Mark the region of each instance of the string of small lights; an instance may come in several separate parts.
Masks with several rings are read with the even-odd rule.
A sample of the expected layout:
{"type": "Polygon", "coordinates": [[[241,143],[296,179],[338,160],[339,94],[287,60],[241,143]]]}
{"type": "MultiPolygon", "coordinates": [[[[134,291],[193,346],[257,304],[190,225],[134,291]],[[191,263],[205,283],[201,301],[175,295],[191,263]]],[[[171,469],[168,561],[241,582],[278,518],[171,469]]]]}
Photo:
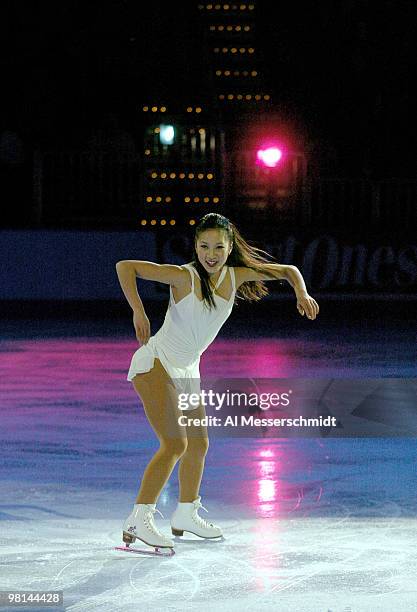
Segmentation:
{"type": "Polygon", "coordinates": [[[176,172],[163,172],[159,173],[155,171],[151,171],[149,175],[151,179],[184,179],[191,180],[195,179],[202,180],[202,179],[213,180],[216,176],[212,173],[200,173],[196,174],[191,172],[187,173],[181,172],[177,174],[176,172]]]}
{"type": "Polygon", "coordinates": [[[199,4],[198,9],[202,11],[206,10],[207,11],[222,11],[226,12],[231,11],[253,11],[255,7],[254,4],[209,4],[203,5],[205,4],[199,4]]]}
{"type": "MultiPolygon", "coordinates": [[[[216,196],[212,197],[206,196],[202,197],[198,196],[184,196],[181,201],[188,203],[190,202],[199,203],[199,202],[208,203],[212,202],[216,204],[220,202],[220,198],[216,196]]],[[[171,203],[174,199],[170,196],[145,196],[145,203],[171,203]]]]}
{"type": "Polygon", "coordinates": [[[216,70],[215,73],[216,76],[235,77],[257,77],[258,75],[258,71],[254,70],[250,71],[246,70],[241,71],[239,70],[233,70],[228,69],[224,70],[216,70]]]}
{"type": "Polygon", "coordinates": [[[209,27],[209,31],[212,32],[218,31],[219,32],[227,31],[228,32],[250,32],[251,30],[251,26],[249,25],[210,25],[209,27]]]}
{"type": "Polygon", "coordinates": [[[233,47],[214,47],[213,50],[214,53],[221,53],[225,54],[229,53],[234,54],[238,53],[242,54],[246,53],[251,54],[255,53],[255,48],[253,47],[239,47],[241,48],[233,47]]]}
{"type": "MultiPolygon", "coordinates": [[[[141,219],[140,223],[142,227],[143,226],[148,226],[146,225],[155,226],[159,225],[162,226],[175,226],[176,224],[176,220],[174,219],[167,220],[165,219],[158,219],[160,220],[154,219],[149,220],[147,219],[141,219]]],[[[195,219],[188,219],[188,224],[191,225],[195,225],[196,221],[195,219]]]]}

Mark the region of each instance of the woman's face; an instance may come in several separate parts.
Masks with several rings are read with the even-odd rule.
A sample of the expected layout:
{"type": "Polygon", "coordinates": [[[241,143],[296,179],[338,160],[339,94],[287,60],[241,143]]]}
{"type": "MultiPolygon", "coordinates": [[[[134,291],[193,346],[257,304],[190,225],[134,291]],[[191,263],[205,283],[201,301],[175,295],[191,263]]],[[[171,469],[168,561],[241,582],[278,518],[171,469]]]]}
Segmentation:
{"type": "Polygon", "coordinates": [[[221,229],[209,229],[200,233],[195,243],[195,247],[199,262],[200,262],[209,274],[214,274],[219,271],[226,262],[232,248],[226,231],[221,229]]]}

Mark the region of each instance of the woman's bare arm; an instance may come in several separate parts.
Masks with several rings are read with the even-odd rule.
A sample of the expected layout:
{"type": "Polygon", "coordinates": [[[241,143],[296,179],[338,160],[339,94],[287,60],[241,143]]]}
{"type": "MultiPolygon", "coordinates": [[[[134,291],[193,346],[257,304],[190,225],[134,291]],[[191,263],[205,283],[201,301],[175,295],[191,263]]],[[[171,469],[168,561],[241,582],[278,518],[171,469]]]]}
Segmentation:
{"type": "Polygon", "coordinates": [[[133,269],[136,276],[146,280],[151,280],[168,284],[176,287],[181,286],[189,279],[189,273],[184,269],[181,266],[169,264],[158,264],[153,262],[141,260],[123,260],[116,263],[116,270],[119,268],[129,268],[133,269]]]}
{"type": "Polygon", "coordinates": [[[237,287],[245,282],[256,281],[268,281],[282,279],[287,279],[287,269],[291,267],[287,265],[270,263],[272,264],[261,264],[264,269],[273,274],[272,276],[261,273],[247,267],[234,267],[237,283],[237,287]]]}
{"type": "Polygon", "coordinates": [[[282,279],[287,280],[294,290],[297,300],[297,308],[301,315],[307,314],[308,318],[315,319],[319,311],[319,307],[316,301],[308,294],[302,274],[296,266],[270,263],[272,264],[261,264],[265,269],[272,273],[271,277],[246,267],[236,267],[235,270],[238,286],[245,282],[254,281],[264,281],[282,279]]]}
{"type": "Polygon", "coordinates": [[[170,284],[176,287],[180,286],[189,279],[189,275],[187,271],[179,266],[167,264],[156,264],[152,262],[131,260],[123,260],[116,263],[116,270],[121,287],[126,298],[133,311],[133,322],[136,332],[137,339],[143,344],[147,343],[151,334],[150,323],[145,311],[144,306],[138,292],[136,278],[140,278],[170,284]]]}
{"type": "Polygon", "coordinates": [[[189,273],[184,269],[179,266],[168,264],[158,264],[146,261],[128,260],[123,260],[116,263],[116,269],[119,281],[124,294],[133,311],[145,311],[137,290],[136,277],[147,280],[151,280],[168,284],[177,287],[182,286],[189,278],[189,273]]]}

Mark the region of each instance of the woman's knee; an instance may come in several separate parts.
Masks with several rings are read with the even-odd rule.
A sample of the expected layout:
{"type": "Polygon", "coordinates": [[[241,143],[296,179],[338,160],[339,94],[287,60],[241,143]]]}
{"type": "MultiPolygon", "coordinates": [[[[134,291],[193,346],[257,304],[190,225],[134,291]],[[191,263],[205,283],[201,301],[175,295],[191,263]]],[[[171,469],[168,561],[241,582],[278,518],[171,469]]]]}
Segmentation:
{"type": "Polygon", "coordinates": [[[209,441],[208,437],[193,437],[188,439],[187,452],[200,456],[204,456],[207,454],[209,447],[209,441]]]}
{"type": "Polygon", "coordinates": [[[178,459],[180,457],[187,451],[188,443],[187,438],[165,438],[161,443],[161,447],[165,452],[178,459]]]}

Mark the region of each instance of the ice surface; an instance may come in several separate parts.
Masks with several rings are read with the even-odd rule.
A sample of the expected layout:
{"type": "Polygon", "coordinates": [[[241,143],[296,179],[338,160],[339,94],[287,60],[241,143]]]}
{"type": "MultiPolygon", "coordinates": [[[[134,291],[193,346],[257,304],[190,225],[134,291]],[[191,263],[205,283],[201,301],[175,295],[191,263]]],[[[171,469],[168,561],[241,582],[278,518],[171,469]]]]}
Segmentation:
{"type": "MultiPolygon", "coordinates": [[[[416,439],[324,439],[212,438],[201,489],[202,503],[210,511],[201,515],[222,525],[225,541],[206,541],[191,537],[176,538],[176,555],[171,558],[139,557],[112,549],[121,544],[121,527],[134,502],[143,469],[158,445],[131,385],[125,379],[129,358],[135,347],[131,341],[101,337],[59,338],[3,341],[0,364],[1,397],[0,527],[1,531],[0,590],[62,590],[67,611],[239,611],[243,610],[293,612],[409,612],[417,610],[416,439]]],[[[346,346],[334,347],[335,361],[324,367],[323,343],[263,339],[251,353],[249,347],[237,341],[218,340],[209,350],[203,366],[207,375],[217,375],[219,358],[230,366],[226,374],[281,376],[315,375],[356,375],[361,366],[358,354],[346,361],[346,346]],[[337,370],[337,363],[351,364],[352,370],[337,370]]],[[[157,504],[165,518],[155,517],[162,531],[169,534],[169,518],[175,507],[178,489],[176,467],[157,504]]],[[[384,376],[369,356],[364,361],[363,375],[384,376]]],[[[411,349],[402,373],[409,373],[411,349]]]]}

